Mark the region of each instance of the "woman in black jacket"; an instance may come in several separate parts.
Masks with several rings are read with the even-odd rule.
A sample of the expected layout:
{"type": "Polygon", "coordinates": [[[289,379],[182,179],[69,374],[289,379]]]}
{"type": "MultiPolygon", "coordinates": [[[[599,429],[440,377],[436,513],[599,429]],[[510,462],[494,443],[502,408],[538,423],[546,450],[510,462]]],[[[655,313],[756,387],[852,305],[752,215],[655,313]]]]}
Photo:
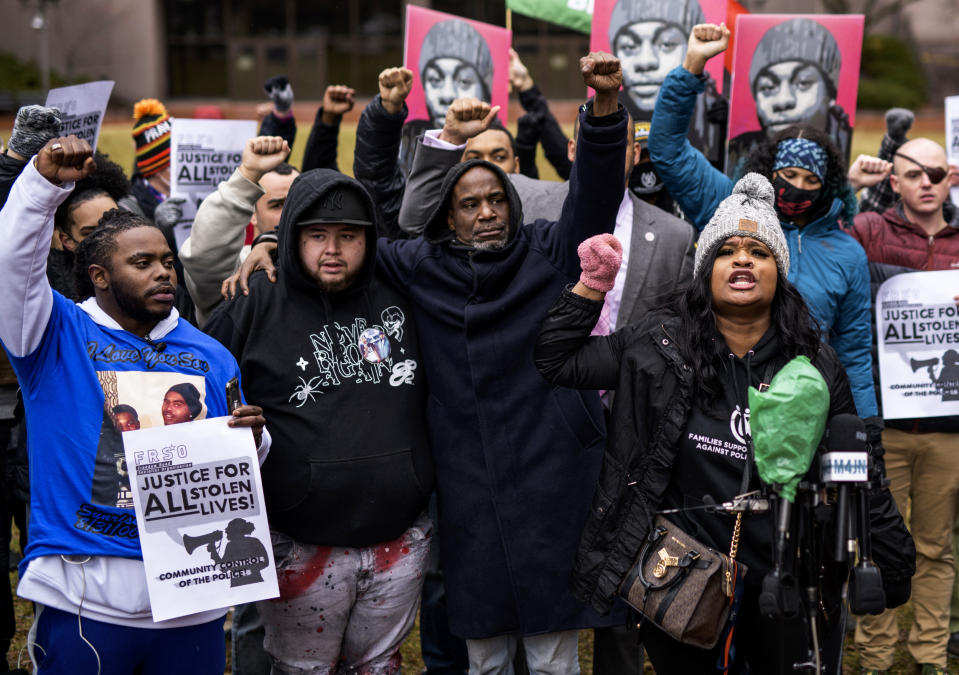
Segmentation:
{"type": "MultiPolygon", "coordinates": [[[[602,612],[608,610],[641,548],[657,510],[681,509],[669,518],[690,535],[719,551],[728,551],[734,523],[731,517],[698,508],[709,502],[723,502],[739,494],[745,461],[751,461],[747,403],[747,387],[765,383],[794,356],[806,355],[823,376],[830,394],[829,416],[856,412],[848,381],[832,348],[822,343],[803,299],[785,277],[789,268],[788,248],[774,210],[772,188],[767,179],[752,173],[738,183],[732,195],[721,204],[699,239],[692,282],[657,313],[608,337],[589,337],[619,266],[616,240],[594,238],[581,245],[582,277],[552,308],[542,328],[535,355],[538,368],[552,383],[580,388],[615,390],[605,462],[578,550],[573,576],[575,592],[602,612]]],[[[791,664],[806,660],[808,633],[801,611],[796,620],[765,621],[759,614],[758,598],[763,578],[773,565],[774,524],[769,514],[744,517],[738,557],[749,569],[736,633],[736,657],[731,673],[747,667],[754,673],[794,672],[791,664]]],[[[887,489],[879,489],[871,497],[873,533],[883,531],[873,555],[881,565],[890,607],[906,601],[914,565],[914,547],[887,489]]],[[[710,651],[681,644],[644,620],[643,640],[657,673],[709,673],[715,669],[721,645],[710,651]]],[[[826,631],[837,638],[823,666],[837,662],[841,645],[840,590],[849,570],[844,566],[820,568],[820,615],[826,631]]],[[[761,487],[755,470],[750,490],[761,487]]]]}

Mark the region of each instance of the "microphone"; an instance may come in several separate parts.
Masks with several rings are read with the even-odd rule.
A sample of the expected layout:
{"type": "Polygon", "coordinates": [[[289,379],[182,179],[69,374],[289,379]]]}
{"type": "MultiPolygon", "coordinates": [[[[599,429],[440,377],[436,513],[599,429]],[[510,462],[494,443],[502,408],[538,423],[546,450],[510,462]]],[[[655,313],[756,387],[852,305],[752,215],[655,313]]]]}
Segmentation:
{"type": "Polygon", "coordinates": [[[161,353],[165,351],[167,347],[166,343],[162,341],[158,342],[153,341],[149,336],[144,336],[144,341],[158,353],[161,353]]]}
{"type": "Polygon", "coordinates": [[[826,441],[827,451],[823,456],[822,477],[824,481],[838,484],[837,522],[834,558],[836,562],[845,562],[853,557],[856,535],[851,532],[851,522],[850,506],[856,509],[858,518],[859,562],[852,570],[849,578],[848,593],[850,608],[855,614],[878,614],[885,608],[885,596],[880,568],[871,560],[871,537],[869,515],[868,493],[863,487],[869,483],[869,458],[866,448],[866,434],[864,422],[854,415],[844,414],[831,418],[828,424],[826,441]],[[856,500],[851,504],[850,489],[856,489],[856,500]]]}
{"type": "Polygon", "coordinates": [[[853,555],[855,548],[855,540],[851,533],[850,522],[850,484],[868,480],[868,455],[866,451],[866,432],[864,423],[858,416],[850,414],[841,414],[829,419],[825,436],[826,450],[822,462],[822,479],[828,483],[838,483],[836,530],[833,558],[836,562],[846,561],[853,555]]]}

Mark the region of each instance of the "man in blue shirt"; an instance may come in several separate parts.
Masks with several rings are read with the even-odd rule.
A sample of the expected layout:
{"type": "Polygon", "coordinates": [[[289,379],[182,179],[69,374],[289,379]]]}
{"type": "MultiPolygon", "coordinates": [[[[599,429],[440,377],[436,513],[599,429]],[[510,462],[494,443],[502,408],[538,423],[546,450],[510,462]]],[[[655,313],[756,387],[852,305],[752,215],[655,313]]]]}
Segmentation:
{"type": "MultiPolygon", "coordinates": [[[[226,349],[181,319],[173,306],[177,281],[171,251],[161,231],[141,216],[110,210],[77,249],[78,286],[85,300],[78,305],[50,288],[45,272],[55,210],[80,180],[95,170],[91,147],[86,142],[72,136],[52,139],[31,159],[13,187],[0,216],[0,337],[19,379],[27,418],[31,476],[30,540],[21,569],[20,596],[36,603],[37,613],[29,641],[38,673],[222,673],[225,659],[222,626],[225,609],[202,612],[159,623],[153,622],[135,517],[128,491],[117,488],[125,479],[117,411],[136,409],[141,427],[162,426],[162,395],[174,385],[186,382],[200,394],[197,418],[229,415],[224,385],[239,374],[237,364],[226,349]]],[[[242,405],[232,412],[231,426],[252,427],[262,462],[270,443],[259,407],[242,405]]]]}

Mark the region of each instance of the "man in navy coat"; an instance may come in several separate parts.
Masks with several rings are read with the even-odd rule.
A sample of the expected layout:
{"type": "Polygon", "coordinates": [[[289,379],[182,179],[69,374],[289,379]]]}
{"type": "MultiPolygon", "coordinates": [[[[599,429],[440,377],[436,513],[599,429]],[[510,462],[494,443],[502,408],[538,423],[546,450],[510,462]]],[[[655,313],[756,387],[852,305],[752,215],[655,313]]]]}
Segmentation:
{"type": "Polygon", "coordinates": [[[566,202],[559,222],[538,221],[524,225],[520,201],[504,172],[491,163],[475,159],[453,166],[444,181],[441,200],[426,225],[423,239],[379,243],[379,272],[412,297],[430,393],[428,410],[437,474],[442,550],[451,632],[467,639],[472,672],[506,672],[517,639],[522,638],[531,672],[579,673],[576,630],[580,628],[622,623],[623,617],[601,617],[574,599],[567,585],[573,557],[597,478],[606,436],[598,394],[552,387],[535,371],[531,354],[540,321],[562,288],[579,276],[578,244],[593,234],[612,231],[622,195],[628,117],[616,100],[622,77],[618,60],[607,54],[593,53],[580,61],[585,83],[597,91],[592,107],[581,113],[581,135],[566,202]]]}

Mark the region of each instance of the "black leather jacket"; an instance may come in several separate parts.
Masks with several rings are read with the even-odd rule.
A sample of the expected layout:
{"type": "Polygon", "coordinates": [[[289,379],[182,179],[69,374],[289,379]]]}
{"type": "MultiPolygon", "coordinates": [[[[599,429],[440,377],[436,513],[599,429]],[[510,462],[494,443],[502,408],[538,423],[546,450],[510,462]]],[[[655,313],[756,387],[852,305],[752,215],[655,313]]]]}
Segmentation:
{"type": "MultiPolygon", "coordinates": [[[[605,338],[588,339],[603,303],[588,300],[566,290],[547,315],[534,353],[538,369],[554,384],[589,389],[615,389],[606,453],[589,516],[583,530],[573,572],[574,593],[600,611],[608,611],[622,581],[638,555],[670,479],[678,441],[689,418],[693,396],[693,372],[683,360],[675,340],[684,338],[684,330],[676,316],[658,312],[605,338]]],[[[881,567],[890,607],[908,600],[909,582],[915,570],[915,547],[887,487],[870,494],[870,503],[874,560],[881,567]]],[[[831,395],[830,416],[856,411],[846,376],[833,350],[826,344],[811,361],[824,377],[831,395]]]]}

